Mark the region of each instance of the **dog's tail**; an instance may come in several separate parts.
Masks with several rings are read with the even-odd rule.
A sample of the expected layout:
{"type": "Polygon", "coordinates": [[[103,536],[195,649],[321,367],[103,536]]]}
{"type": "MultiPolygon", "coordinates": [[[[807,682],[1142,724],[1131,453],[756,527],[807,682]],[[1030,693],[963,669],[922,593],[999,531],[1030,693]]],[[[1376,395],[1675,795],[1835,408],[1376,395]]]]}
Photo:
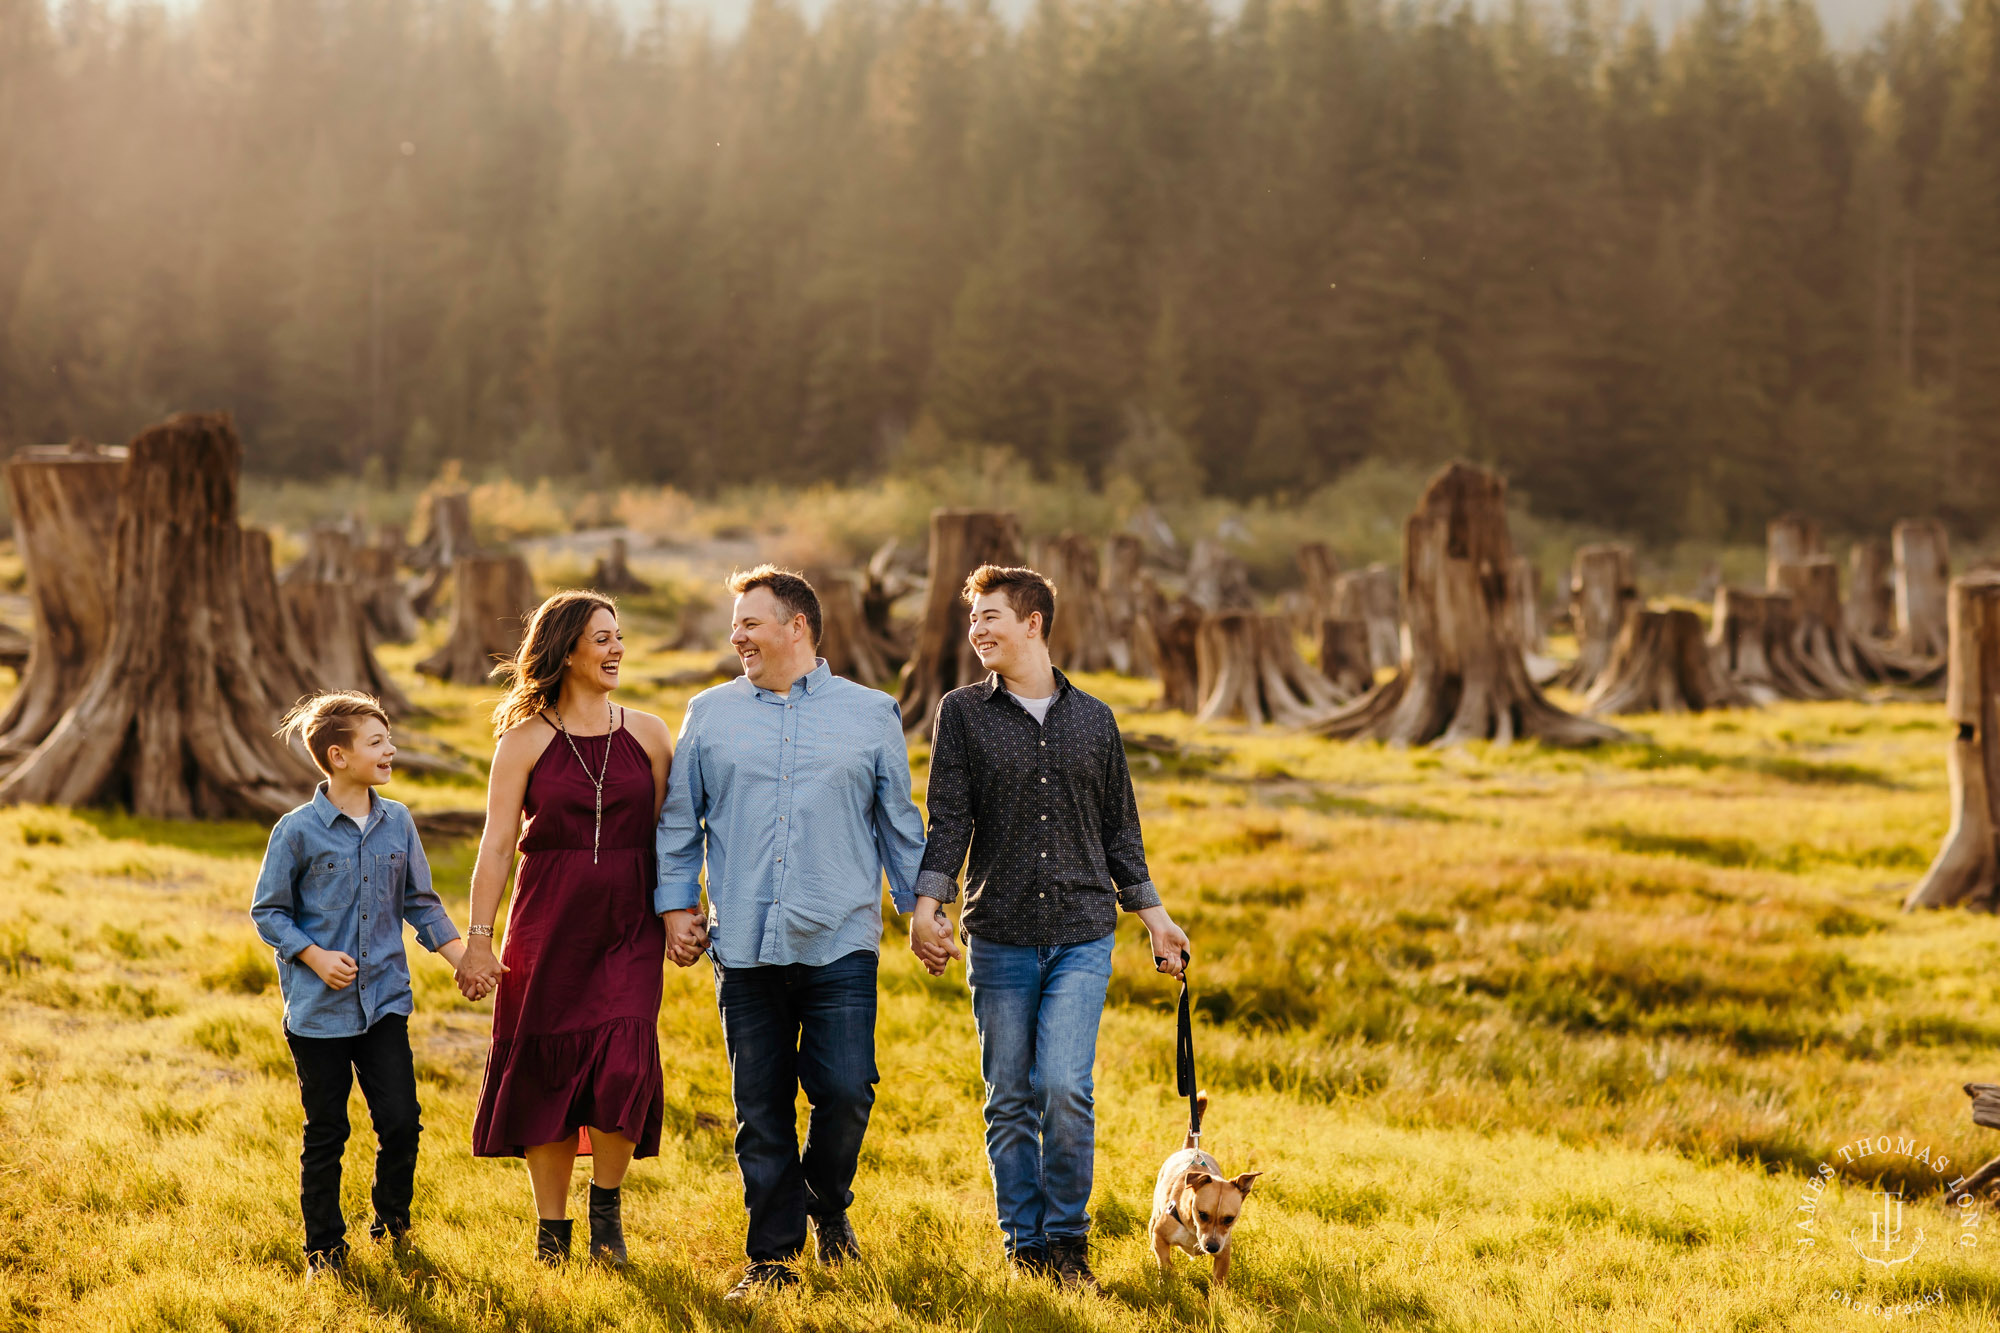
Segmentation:
{"type": "MultiPolygon", "coordinates": [[[[1205,1090],[1199,1090],[1195,1096],[1195,1104],[1196,1114],[1199,1119],[1205,1120],[1208,1104],[1208,1095],[1205,1090]]],[[[1199,1147],[1195,1134],[1189,1133],[1184,1144],[1184,1148],[1190,1149],[1199,1147]]]]}

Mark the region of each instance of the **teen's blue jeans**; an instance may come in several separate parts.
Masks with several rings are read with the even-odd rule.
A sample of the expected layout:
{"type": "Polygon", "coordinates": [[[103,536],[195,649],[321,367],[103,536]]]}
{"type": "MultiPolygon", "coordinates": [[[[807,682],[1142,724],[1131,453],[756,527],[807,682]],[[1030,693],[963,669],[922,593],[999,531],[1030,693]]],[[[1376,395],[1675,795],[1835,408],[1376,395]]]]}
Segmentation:
{"type": "Polygon", "coordinates": [[[968,978],[981,1048],[987,1150],[995,1185],[999,1224],[1010,1252],[1088,1234],[1094,1159],[1093,1070],[1098,1029],[1111,970],[1113,936],[1084,943],[1043,947],[1000,944],[972,936],[968,944],[968,978]]]}

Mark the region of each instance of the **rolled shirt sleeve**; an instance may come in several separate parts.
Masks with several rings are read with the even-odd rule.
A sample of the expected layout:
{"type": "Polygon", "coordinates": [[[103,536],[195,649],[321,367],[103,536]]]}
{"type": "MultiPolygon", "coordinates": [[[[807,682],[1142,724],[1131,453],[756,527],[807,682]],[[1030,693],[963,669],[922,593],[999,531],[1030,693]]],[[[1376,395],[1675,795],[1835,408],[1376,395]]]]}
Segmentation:
{"type": "Polygon", "coordinates": [[[301,850],[292,834],[287,820],[280,820],[273,828],[254,889],[251,915],[260,937],[273,948],[280,963],[290,963],[300,952],[316,943],[297,924],[297,886],[302,863],[301,850]]]}
{"type": "Polygon", "coordinates": [[[657,874],[653,908],[658,913],[696,908],[700,903],[702,871],[705,857],[705,824],[707,801],[702,772],[699,717],[693,700],[685,713],[669,776],[668,789],[656,832],[657,874]]]}
{"type": "Polygon", "coordinates": [[[946,904],[959,898],[959,873],[964,864],[973,835],[974,821],[971,806],[971,780],[966,736],[956,701],[948,695],[939,709],[935,723],[926,799],[930,824],[914,892],[946,904]]]}
{"type": "Polygon", "coordinates": [[[402,916],[415,931],[419,942],[432,953],[460,936],[434,887],[428,860],[412,816],[406,808],[401,814],[404,825],[407,872],[402,916]]]}

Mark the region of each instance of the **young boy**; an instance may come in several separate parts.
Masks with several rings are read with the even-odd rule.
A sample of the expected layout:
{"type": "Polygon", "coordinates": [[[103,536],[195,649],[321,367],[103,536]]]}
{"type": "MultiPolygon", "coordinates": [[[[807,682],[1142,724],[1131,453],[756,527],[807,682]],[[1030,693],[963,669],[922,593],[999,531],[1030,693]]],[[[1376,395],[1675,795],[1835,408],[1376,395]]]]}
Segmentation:
{"type": "Polygon", "coordinates": [[[300,1193],[308,1274],[341,1268],[347,1251],[340,1195],[343,1150],[349,1133],[347,1109],[351,1081],[358,1077],[379,1140],[370,1234],[398,1241],[408,1232],[420,1123],[407,1021],[414,1005],[401,925],[408,920],[421,942],[457,968],[465,947],[432,886],[428,864],[408,808],[371,790],[389,781],[395,750],[381,703],[366,694],[338,691],[305,699],[285,718],[281,734],[298,736],[326,777],[310,801],[285,814],[273,828],[250,911],[261,937],[274,948],[284,1000],[284,1030],[296,1063],[305,1113],[300,1193]]]}

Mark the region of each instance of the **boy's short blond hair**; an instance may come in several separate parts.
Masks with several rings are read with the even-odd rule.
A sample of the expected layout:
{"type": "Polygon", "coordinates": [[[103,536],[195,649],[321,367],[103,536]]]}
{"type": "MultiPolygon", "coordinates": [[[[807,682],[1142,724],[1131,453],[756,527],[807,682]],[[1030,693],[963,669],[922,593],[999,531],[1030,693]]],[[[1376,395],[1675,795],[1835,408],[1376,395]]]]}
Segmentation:
{"type": "Polygon", "coordinates": [[[331,778],[330,750],[333,746],[350,744],[364,719],[372,717],[381,721],[385,728],[391,723],[382,703],[373,696],[357,691],[331,691],[304,697],[286,714],[277,733],[281,737],[298,737],[322,772],[331,778]]]}

